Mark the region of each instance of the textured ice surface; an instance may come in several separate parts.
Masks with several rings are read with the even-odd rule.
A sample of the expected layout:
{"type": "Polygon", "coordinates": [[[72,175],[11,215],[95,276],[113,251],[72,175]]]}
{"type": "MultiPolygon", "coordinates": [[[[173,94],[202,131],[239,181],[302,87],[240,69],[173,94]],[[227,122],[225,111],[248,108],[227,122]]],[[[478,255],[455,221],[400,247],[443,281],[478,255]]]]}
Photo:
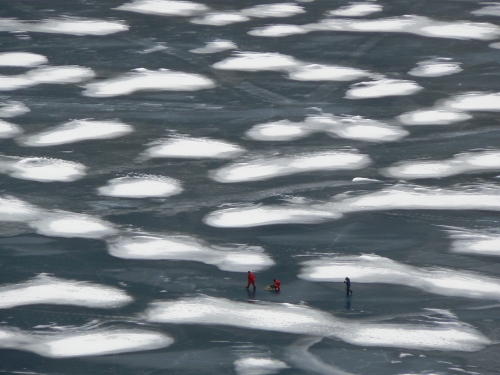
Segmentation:
{"type": "Polygon", "coordinates": [[[173,260],[194,261],[217,266],[220,270],[235,272],[246,272],[250,269],[256,271],[260,271],[268,268],[274,265],[274,261],[259,247],[241,246],[220,246],[210,245],[193,237],[187,236],[174,236],[141,234],[132,236],[123,235],[115,239],[108,240],[108,250],[111,255],[118,257],[127,259],[156,260],[160,259],[173,260]]]}
{"type": "Polygon", "coordinates": [[[0,120],[0,139],[12,138],[13,137],[22,133],[22,129],[19,126],[4,120],[0,120]]]}
{"type": "Polygon", "coordinates": [[[418,66],[409,71],[408,74],[415,76],[424,77],[437,77],[449,75],[458,73],[464,70],[460,67],[460,63],[455,63],[449,60],[451,59],[434,59],[420,62],[417,64],[418,66]]]}
{"type": "Polygon", "coordinates": [[[77,180],[85,176],[86,167],[82,164],[70,161],[58,159],[35,157],[24,158],[14,157],[0,156],[0,173],[5,173],[14,178],[44,182],[69,182],[77,180]]]}
{"type": "Polygon", "coordinates": [[[0,66],[28,67],[31,67],[47,63],[48,59],[43,55],[26,52],[5,52],[0,54],[0,66]]]}
{"type": "Polygon", "coordinates": [[[317,223],[342,217],[341,212],[329,212],[325,210],[316,210],[310,207],[290,206],[254,206],[256,207],[233,208],[214,211],[204,217],[204,222],[209,225],[215,227],[222,227],[241,228],[276,224],[299,223],[317,223]]]}
{"type": "Polygon", "coordinates": [[[328,114],[314,116],[309,116],[302,122],[293,122],[284,120],[256,125],[246,132],[247,136],[253,139],[263,141],[285,141],[299,139],[318,132],[323,132],[343,138],[375,142],[395,141],[404,137],[410,133],[398,126],[392,126],[375,120],[365,119],[359,116],[336,116],[328,114]]]}
{"type": "Polygon", "coordinates": [[[387,258],[374,255],[362,255],[360,256],[342,256],[309,261],[304,263],[299,277],[309,281],[332,282],[342,282],[347,275],[358,283],[377,283],[403,285],[420,289],[426,292],[448,296],[500,300],[500,279],[460,269],[456,270],[443,268],[419,267],[412,266],[397,262],[387,258]]]}
{"type": "Polygon", "coordinates": [[[172,138],[160,141],[154,142],[152,146],[145,151],[146,155],[153,158],[176,158],[199,159],[208,158],[225,159],[229,159],[242,154],[246,151],[240,146],[224,141],[201,138],[195,138],[179,137],[177,138],[172,138]]]}
{"type": "Polygon", "coordinates": [[[31,280],[17,284],[0,287],[0,308],[8,308],[25,305],[40,304],[70,305],[94,308],[116,308],[128,304],[134,300],[123,291],[117,288],[105,285],[101,285],[84,281],[66,280],[42,274],[31,280]]]}
{"type": "Polygon", "coordinates": [[[166,197],[179,194],[183,191],[180,181],[165,176],[149,175],[141,175],[139,176],[133,176],[116,178],[108,181],[107,185],[98,188],[98,193],[101,195],[116,197],[141,198],[154,197],[166,197]]]}
{"type": "Polygon", "coordinates": [[[269,375],[278,373],[280,370],[285,369],[290,367],[282,361],[270,358],[248,357],[237,359],[234,363],[236,373],[240,375],[269,375]]]}
{"type": "Polygon", "coordinates": [[[134,1],[121,5],[114,9],[125,11],[147,14],[166,16],[192,16],[207,11],[208,7],[202,4],[189,1],[154,0],[134,0],[134,1]]]}
{"type": "Polygon", "coordinates": [[[491,171],[500,169],[500,151],[491,151],[463,153],[456,155],[452,158],[446,160],[432,161],[427,160],[417,161],[407,161],[397,163],[383,170],[383,173],[388,176],[403,179],[434,178],[438,178],[450,176],[463,173],[473,173],[491,171]]]}
{"type": "Polygon", "coordinates": [[[109,97],[132,94],[137,91],[193,91],[215,87],[215,83],[211,80],[201,75],[173,71],[166,69],[162,69],[154,71],[141,68],[118,77],[91,83],[87,85],[83,95],[93,97],[109,97]]]}
{"type": "Polygon", "coordinates": [[[106,21],[97,19],[85,18],[67,17],[65,18],[56,18],[33,21],[27,21],[10,18],[0,18],[0,31],[9,32],[34,32],[58,34],[66,34],[82,36],[87,35],[106,35],[126,31],[130,28],[121,21],[106,21]]]}
{"type": "Polygon", "coordinates": [[[44,131],[19,138],[18,141],[21,145],[36,147],[58,145],[72,143],[86,140],[107,139],[116,138],[130,133],[135,130],[132,126],[117,120],[100,121],[96,120],[74,120],[64,124],[44,131]]]}
{"type": "Polygon", "coordinates": [[[24,103],[17,101],[8,101],[4,102],[0,102],[0,118],[6,118],[15,117],[30,112],[30,110],[24,103]]]}
{"type": "Polygon", "coordinates": [[[452,245],[451,250],[452,252],[477,255],[496,256],[500,256],[500,233],[491,228],[481,229],[456,228],[450,227],[447,231],[452,241],[452,245]]]}
{"type": "Polygon", "coordinates": [[[226,299],[203,296],[172,301],[152,303],[143,315],[149,322],[182,324],[223,325],[247,329],[271,331],[295,334],[336,338],[353,345],[387,347],[408,348],[426,350],[443,350],[476,351],[491,343],[486,337],[467,325],[455,322],[451,324],[442,323],[438,325],[396,324],[367,322],[339,319],[326,312],[303,306],[290,304],[264,303],[255,304],[233,301],[226,299]]]}
{"type": "Polygon", "coordinates": [[[412,95],[423,89],[420,85],[413,81],[389,79],[382,79],[375,81],[368,81],[355,84],[346,92],[346,98],[351,99],[360,99],[375,98],[391,96],[401,96],[412,95]]]}
{"type": "Polygon", "coordinates": [[[116,233],[116,231],[111,223],[89,215],[66,212],[52,211],[54,212],[48,212],[43,215],[37,220],[29,223],[39,234],[56,237],[81,238],[103,238],[116,233]]]}
{"type": "Polygon", "coordinates": [[[218,182],[229,183],[264,180],[281,176],[312,171],[331,170],[345,170],[362,169],[371,163],[371,159],[366,155],[353,152],[333,151],[328,152],[318,152],[299,155],[270,158],[264,158],[256,159],[241,163],[230,164],[211,172],[211,177],[218,182]]]}
{"type": "Polygon", "coordinates": [[[227,40],[222,40],[218,39],[211,42],[208,42],[205,47],[202,47],[190,50],[190,52],[198,54],[209,54],[216,53],[228,50],[232,50],[237,48],[237,45],[231,41],[227,40]]]}
{"type": "Polygon", "coordinates": [[[372,2],[356,2],[351,4],[332,11],[328,12],[328,15],[332,16],[341,17],[362,17],[373,13],[382,11],[383,6],[372,2]]]}

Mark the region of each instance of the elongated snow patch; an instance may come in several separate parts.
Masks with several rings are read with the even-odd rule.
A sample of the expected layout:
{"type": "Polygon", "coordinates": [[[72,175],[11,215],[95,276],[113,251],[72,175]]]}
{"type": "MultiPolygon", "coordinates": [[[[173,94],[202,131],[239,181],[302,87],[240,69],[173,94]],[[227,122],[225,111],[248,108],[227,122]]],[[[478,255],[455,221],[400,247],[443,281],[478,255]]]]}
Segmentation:
{"type": "Polygon", "coordinates": [[[78,83],[93,78],[95,74],[92,69],[78,66],[41,66],[23,74],[11,76],[0,76],[0,91],[10,91],[35,86],[41,84],[63,84],[78,83]]]}
{"type": "Polygon", "coordinates": [[[117,138],[135,131],[133,127],[120,121],[115,120],[105,121],[83,120],[74,120],[59,126],[34,134],[18,138],[17,140],[20,145],[37,147],[57,145],[65,144],[88,140],[105,139],[117,138]]]}
{"type": "Polygon", "coordinates": [[[247,33],[254,36],[271,37],[281,37],[296,34],[302,34],[314,31],[323,31],[355,32],[372,33],[376,32],[391,33],[406,33],[429,37],[471,40],[492,40],[500,37],[500,27],[490,23],[480,23],[460,20],[448,22],[435,20],[422,16],[407,15],[398,17],[374,19],[348,19],[328,18],[315,23],[303,25],[274,25],[256,28],[247,33]],[[282,32],[283,28],[287,28],[287,33],[282,32]]]}
{"type": "Polygon", "coordinates": [[[97,239],[116,234],[116,230],[112,224],[99,218],[88,215],[61,211],[54,211],[43,214],[37,220],[30,222],[30,226],[34,228],[39,234],[56,237],[81,238],[93,238],[97,239]]]}
{"type": "Polygon", "coordinates": [[[137,329],[98,329],[82,332],[83,328],[70,330],[69,332],[51,333],[30,332],[4,327],[0,329],[0,348],[14,349],[32,352],[45,357],[54,358],[65,358],[89,356],[95,356],[151,350],[167,347],[171,345],[174,341],[171,337],[157,332],[137,329]]]}
{"type": "Polygon", "coordinates": [[[108,181],[107,185],[98,188],[98,193],[101,195],[116,197],[139,198],[156,197],[166,197],[179,194],[183,191],[180,181],[168,177],[152,175],[143,175],[141,176],[133,176],[116,178],[108,181]]]}
{"type": "Polygon", "coordinates": [[[416,161],[400,162],[383,170],[383,174],[392,177],[403,179],[436,178],[440,178],[465,173],[478,173],[490,171],[500,170],[500,151],[486,151],[482,152],[473,152],[459,154],[448,160],[434,161],[416,161]]]}
{"type": "Polygon", "coordinates": [[[26,52],[7,52],[3,53],[0,53],[0,66],[28,67],[31,67],[47,63],[48,60],[45,56],[37,54],[26,52]]]}
{"type": "Polygon", "coordinates": [[[251,304],[219,298],[214,298],[202,296],[174,301],[152,303],[143,315],[147,321],[161,323],[217,325],[231,326],[246,329],[261,330],[303,335],[337,338],[351,344],[361,346],[392,347],[428,350],[443,350],[476,351],[491,343],[486,337],[469,326],[461,323],[454,322],[450,324],[443,323],[438,325],[396,324],[365,322],[339,319],[326,312],[298,305],[270,303],[251,304]]]}
{"type": "Polygon", "coordinates": [[[244,153],[245,151],[242,147],[228,142],[203,138],[190,138],[180,137],[178,138],[171,138],[155,142],[145,152],[146,155],[153,158],[176,158],[199,159],[205,158],[226,159],[235,157],[244,153]]]}
{"type": "Polygon", "coordinates": [[[309,281],[332,282],[342,282],[346,274],[358,283],[377,283],[402,285],[416,288],[430,293],[448,296],[500,300],[500,279],[486,276],[468,271],[442,268],[415,267],[400,263],[393,260],[375,255],[363,255],[361,256],[350,256],[327,258],[305,262],[301,271],[300,277],[309,281]]]}
{"type": "Polygon", "coordinates": [[[493,229],[478,229],[456,228],[451,227],[447,231],[452,241],[451,252],[476,255],[495,256],[500,256],[500,233],[493,229]]]}
{"type": "Polygon", "coordinates": [[[42,274],[31,280],[18,284],[0,287],[0,308],[8,308],[25,305],[40,304],[70,305],[97,308],[116,308],[128,304],[134,300],[120,289],[109,286],[96,284],[90,282],[69,280],[60,279],[42,274]]]}
{"type": "Polygon", "coordinates": [[[33,21],[27,21],[8,18],[0,18],[0,31],[9,32],[33,32],[76,35],[80,36],[89,35],[106,35],[126,31],[130,28],[121,21],[106,21],[97,19],[85,18],[68,17],[66,18],[56,18],[33,21]]]}
{"type": "Polygon", "coordinates": [[[191,16],[205,12],[209,9],[207,6],[197,3],[189,1],[158,0],[157,0],[134,0],[134,1],[121,5],[114,9],[119,10],[133,12],[147,14],[165,16],[191,16]]]}
{"type": "Polygon", "coordinates": [[[42,212],[39,208],[26,202],[13,197],[6,195],[2,195],[4,196],[0,196],[0,222],[4,221],[7,222],[26,222],[38,218],[42,212]]]}
{"type": "Polygon", "coordinates": [[[356,68],[333,65],[312,64],[295,59],[291,56],[275,53],[238,52],[233,56],[213,64],[214,68],[222,70],[249,71],[278,71],[287,72],[290,79],[301,81],[350,81],[370,76],[370,72],[356,68]]]}
{"type": "Polygon", "coordinates": [[[368,15],[373,13],[382,11],[383,7],[379,4],[364,2],[357,2],[351,4],[332,11],[328,12],[328,15],[332,16],[341,17],[360,17],[368,15]]]}
{"type": "Polygon", "coordinates": [[[235,272],[246,272],[250,269],[257,271],[266,269],[274,265],[274,261],[259,247],[243,246],[216,246],[207,244],[193,237],[185,236],[143,235],[137,235],[135,236],[122,236],[115,239],[108,240],[108,251],[111,255],[122,258],[131,259],[147,259],[156,260],[160,259],[173,260],[194,261],[217,266],[220,270],[235,272]]]}
{"type": "Polygon", "coordinates": [[[44,182],[72,182],[85,176],[86,167],[82,164],[70,161],[58,159],[35,157],[24,158],[14,157],[0,156],[0,173],[5,173],[14,178],[44,182]]]}
{"type": "Polygon", "coordinates": [[[286,157],[258,159],[243,163],[230,164],[212,172],[211,177],[218,182],[229,183],[264,180],[281,176],[311,171],[332,170],[354,170],[363,168],[370,164],[371,160],[367,155],[350,152],[333,151],[331,152],[320,152],[286,157]]]}
{"type": "Polygon", "coordinates": [[[173,71],[166,69],[162,69],[155,71],[140,68],[130,73],[114,78],[88,84],[82,95],[93,97],[111,97],[131,94],[137,91],[193,91],[215,87],[215,83],[211,80],[201,75],[173,71]]]}
{"type": "Polygon", "coordinates": [[[327,203],[310,205],[302,204],[291,204],[284,206],[276,206],[238,207],[213,211],[203,219],[206,224],[217,227],[249,227],[273,224],[308,223],[316,223],[339,218],[344,214],[354,212],[396,210],[413,210],[417,209],[430,210],[473,210],[500,211],[500,188],[490,186],[479,186],[473,189],[459,187],[455,189],[439,189],[417,186],[396,185],[382,190],[353,197],[340,196],[327,203]]]}
{"type": "Polygon", "coordinates": [[[284,369],[289,368],[287,364],[282,361],[270,358],[249,357],[237,359],[234,363],[236,373],[240,375],[266,375],[275,374],[284,369]]]}
{"type": "Polygon", "coordinates": [[[458,73],[464,70],[460,67],[460,63],[453,62],[448,59],[441,58],[441,59],[428,60],[417,63],[418,66],[407,73],[414,76],[423,77],[437,77],[450,75],[458,73]]]}
{"type": "Polygon", "coordinates": [[[399,140],[410,133],[398,126],[392,126],[375,120],[365,119],[359,116],[346,116],[340,117],[327,114],[317,116],[309,116],[302,122],[293,122],[285,120],[256,125],[246,132],[247,136],[253,139],[263,141],[284,141],[293,140],[305,137],[313,133],[322,132],[342,138],[374,142],[386,142],[399,140]]]}
{"type": "Polygon", "coordinates": [[[412,95],[423,89],[422,87],[415,82],[406,80],[385,79],[381,79],[376,81],[368,81],[355,84],[346,92],[346,98],[351,99],[363,99],[384,97],[391,96],[403,96],[412,95]]]}
{"type": "Polygon", "coordinates": [[[325,221],[337,219],[343,216],[341,212],[329,212],[326,210],[316,210],[312,207],[296,205],[297,206],[261,206],[225,209],[215,211],[209,214],[203,219],[206,224],[215,227],[224,227],[239,228],[278,224],[300,223],[305,224],[320,223],[325,221]]]}

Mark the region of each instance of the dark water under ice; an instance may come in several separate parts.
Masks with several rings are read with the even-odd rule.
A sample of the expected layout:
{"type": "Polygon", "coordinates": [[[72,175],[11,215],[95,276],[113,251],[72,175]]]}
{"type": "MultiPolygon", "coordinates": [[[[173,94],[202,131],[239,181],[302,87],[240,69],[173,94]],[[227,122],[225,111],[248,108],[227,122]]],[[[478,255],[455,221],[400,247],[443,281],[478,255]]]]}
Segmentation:
{"type": "Polygon", "coordinates": [[[348,2],[319,0],[260,7],[253,1],[210,1],[205,3],[107,0],[3,0],[0,4],[0,277],[0,372],[30,374],[337,374],[494,374],[500,371],[498,354],[500,297],[500,129],[497,122],[500,109],[500,5],[465,0],[348,2]],[[247,270],[257,275],[257,291],[245,290],[247,270]],[[280,294],[263,290],[276,277],[283,283],[280,294]],[[349,275],[354,295],[346,298],[342,280],[349,275]]]}

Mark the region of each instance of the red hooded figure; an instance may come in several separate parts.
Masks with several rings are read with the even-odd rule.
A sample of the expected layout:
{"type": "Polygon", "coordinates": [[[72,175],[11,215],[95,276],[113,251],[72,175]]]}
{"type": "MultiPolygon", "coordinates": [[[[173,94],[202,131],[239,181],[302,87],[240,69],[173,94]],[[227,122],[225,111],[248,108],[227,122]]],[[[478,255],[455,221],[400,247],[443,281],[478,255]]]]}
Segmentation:
{"type": "Polygon", "coordinates": [[[274,282],[274,286],[276,291],[280,291],[280,286],[281,284],[279,280],[275,279],[273,280],[274,282]]]}
{"type": "Polygon", "coordinates": [[[254,289],[256,289],[256,285],[255,284],[256,278],[254,274],[250,271],[248,271],[248,283],[246,287],[247,288],[249,288],[250,284],[252,284],[254,289]]]}

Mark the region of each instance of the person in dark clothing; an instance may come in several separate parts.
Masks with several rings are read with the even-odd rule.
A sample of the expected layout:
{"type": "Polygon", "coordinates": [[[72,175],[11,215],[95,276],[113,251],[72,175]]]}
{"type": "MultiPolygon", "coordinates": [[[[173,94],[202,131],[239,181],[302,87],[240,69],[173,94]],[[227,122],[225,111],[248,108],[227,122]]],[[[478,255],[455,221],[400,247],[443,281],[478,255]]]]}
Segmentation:
{"type": "Polygon", "coordinates": [[[256,278],[254,274],[250,271],[248,271],[248,282],[246,288],[248,289],[250,285],[251,284],[252,284],[254,289],[256,289],[256,285],[255,284],[256,278]]]}
{"type": "Polygon", "coordinates": [[[349,293],[353,294],[353,292],[350,288],[351,283],[349,278],[347,276],[344,281],[344,282],[346,285],[346,294],[349,295],[349,293]]]}

